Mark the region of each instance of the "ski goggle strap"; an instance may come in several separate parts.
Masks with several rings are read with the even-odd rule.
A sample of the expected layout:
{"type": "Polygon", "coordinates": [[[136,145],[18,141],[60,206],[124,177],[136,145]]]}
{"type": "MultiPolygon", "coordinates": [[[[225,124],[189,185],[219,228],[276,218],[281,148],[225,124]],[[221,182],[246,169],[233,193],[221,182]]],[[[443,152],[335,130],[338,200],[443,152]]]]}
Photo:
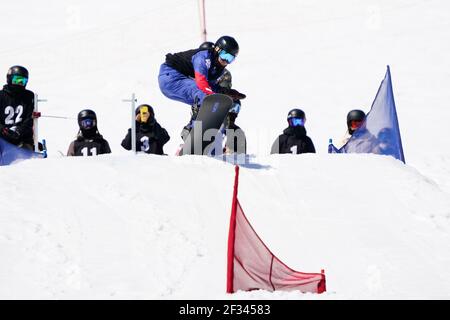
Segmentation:
{"type": "Polygon", "coordinates": [[[233,62],[235,58],[235,56],[229,53],[224,50],[221,50],[219,54],[220,59],[221,59],[225,61],[229,64],[233,62]]]}
{"type": "Polygon", "coordinates": [[[305,120],[301,118],[290,118],[288,121],[290,126],[295,127],[300,126],[304,126],[305,122],[305,120]]]}
{"type": "Polygon", "coordinates": [[[81,128],[86,130],[93,129],[91,128],[95,127],[96,123],[95,119],[85,118],[87,119],[83,119],[80,124],[81,124],[81,128]]]}
{"type": "Polygon", "coordinates": [[[11,82],[12,84],[17,85],[26,86],[27,82],[28,82],[28,78],[18,75],[14,75],[11,82]]]}

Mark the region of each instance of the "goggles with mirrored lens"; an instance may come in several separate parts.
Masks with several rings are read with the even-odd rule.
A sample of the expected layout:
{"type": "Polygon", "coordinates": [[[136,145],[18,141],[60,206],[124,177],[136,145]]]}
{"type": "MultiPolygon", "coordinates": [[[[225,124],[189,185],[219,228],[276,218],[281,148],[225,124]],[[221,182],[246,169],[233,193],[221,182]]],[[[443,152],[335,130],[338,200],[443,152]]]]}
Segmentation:
{"type": "Polygon", "coordinates": [[[28,78],[18,75],[14,75],[12,78],[12,83],[13,85],[17,85],[26,86],[27,82],[28,82],[28,78]]]}
{"type": "Polygon", "coordinates": [[[360,127],[363,121],[361,120],[352,120],[350,123],[351,130],[352,129],[354,130],[360,127]]]}
{"type": "Polygon", "coordinates": [[[221,50],[219,54],[219,58],[222,60],[226,61],[229,64],[233,62],[235,58],[235,56],[223,50],[221,50]]]}
{"type": "Polygon", "coordinates": [[[84,129],[89,130],[87,129],[91,129],[96,126],[94,125],[96,124],[94,119],[92,119],[86,118],[88,119],[83,119],[80,124],[81,124],[81,128],[84,129]]]}
{"type": "Polygon", "coordinates": [[[289,125],[293,127],[302,126],[304,126],[305,122],[305,120],[301,118],[290,118],[289,121],[289,125]]]}

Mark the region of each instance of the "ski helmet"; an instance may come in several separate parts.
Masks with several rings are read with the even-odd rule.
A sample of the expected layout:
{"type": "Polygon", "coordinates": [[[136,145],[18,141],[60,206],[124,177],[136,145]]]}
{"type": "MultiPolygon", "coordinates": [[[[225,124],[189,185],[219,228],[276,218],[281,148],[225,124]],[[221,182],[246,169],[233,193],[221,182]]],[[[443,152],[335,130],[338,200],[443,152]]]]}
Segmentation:
{"type": "Polygon", "coordinates": [[[239,46],[237,42],[233,37],[229,36],[221,36],[216,42],[214,46],[219,54],[222,50],[234,56],[237,56],[239,52],[239,46]]]}
{"type": "Polygon", "coordinates": [[[7,75],[7,84],[10,85],[17,85],[25,87],[28,81],[29,75],[28,71],[25,67],[16,65],[17,66],[13,66],[8,70],[7,75]]]}
{"type": "Polygon", "coordinates": [[[356,109],[352,110],[347,114],[347,125],[349,132],[353,132],[358,128],[352,128],[351,123],[353,121],[357,121],[361,122],[364,121],[366,115],[365,114],[362,110],[356,109]]]}
{"type": "Polygon", "coordinates": [[[97,120],[96,113],[93,111],[89,109],[85,109],[85,110],[80,111],[78,115],[78,124],[81,130],[91,130],[97,127],[97,120]]]}
{"type": "Polygon", "coordinates": [[[305,115],[304,111],[301,110],[296,108],[289,111],[287,118],[288,123],[290,127],[300,126],[304,126],[305,120],[305,115]]]}
{"type": "Polygon", "coordinates": [[[208,50],[214,47],[214,43],[212,42],[206,41],[202,43],[199,47],[199,49],[208,50]]]}

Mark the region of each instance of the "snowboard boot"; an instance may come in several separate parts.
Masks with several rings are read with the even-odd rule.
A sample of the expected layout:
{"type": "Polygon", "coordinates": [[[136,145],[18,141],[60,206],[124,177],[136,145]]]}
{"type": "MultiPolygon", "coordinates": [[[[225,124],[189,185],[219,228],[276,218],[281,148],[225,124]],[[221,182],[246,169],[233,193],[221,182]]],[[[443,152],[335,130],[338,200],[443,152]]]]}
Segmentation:
{"type": "Polygon", "coordinates": [[[181,132],[181,137],[184,141],[186,137],[187,137],[193,126],[193,122],[196,120],[199,110],[199,106],[196,101],[191,107],[191,118],[189,122],[186,126],[184,126],[181,132]]]}

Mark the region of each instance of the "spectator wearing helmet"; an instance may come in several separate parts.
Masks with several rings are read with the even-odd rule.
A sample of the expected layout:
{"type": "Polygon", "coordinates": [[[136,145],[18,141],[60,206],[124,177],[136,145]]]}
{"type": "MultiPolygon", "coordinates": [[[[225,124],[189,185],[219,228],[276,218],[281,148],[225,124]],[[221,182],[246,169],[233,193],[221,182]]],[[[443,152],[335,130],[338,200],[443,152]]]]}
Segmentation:
{"type": "Polygon", "coordinates": [[[350,111],[347,115],[347,131],[343,139],[339,148],[342,148],[346,144],[346,152],[349,153],[372,153],[377,144],[377,140],[375,136],[367,129],[365,123],[366,115],[363,111],[358,109],[355,109],[350,111]],[[351,138],[352,139],[352,143],[347,144],[351,138]]]}
{"type": "Polygon", "coordinates": [[[340,148],[344,146],[352,136],[355,131],[362,125],[365,119],[366,115],[363,110],[355,109],[350,111],[349,111],[347,115],[347,130],[344,136],[341,140],[340,144],[335,147],[340,148]]]}
{"type": "Polygon", "coordinates": [[[315,153],[315,148],[313,143],[311,139],[307,135],[305,127],[305,123],[306,119],[305,114],[302,110],[298,109],[292,109],[288,114],[287,119],[289,126],[283,132],[275,141],[272,146],[271,154],[287,154],[289,153],[294,154],[311,153],[315,153]]]}
{"type": "Polygon", "coordinates": [[[28,82],[29,76],[28,70],[22,66],[12,66],[7,73],[7,83],[0,92],[0,137],[10,143],[30,150],[34,150],[33,131],[34,92],[25,89],[28,82]]]}
{"type": "MultiPolygon", "coordinates": [[[[204,98],[208,95],[215,93],[220,93],[227,94],[235,100],[244,99],[246,96],[233,89],[223,89],[217,85],[217,80],[223,73],[225,68],[234,61],[239,52],[239,46],[237,42],[233,37],[227,36],[222,36],[216,42],[212,48],[210,44],[202,44],[200,48],[193,49],[172,54],[172,53],[167,54],[165,62],[161,65],[158,79],[161,92],[170,99],[175,100],[193,106],[201,105],[204,98]]],[[[191,128],[192,122],[195,118],[198,110],[193,110],[191,120],[187,127],[191,128]]]]}
{"type": "Polygon", "coordinates": [[[77,118],[78,119],[79,131],[75,140],[70,144],[68,149],[67,156],[94,156],[102,154],[112,153],[108,142],[103,137],[99,132],[97,126],[97,118],[96,114],[93,110],[85,109],[80,111],[77,118]]]}
{"type": "MultiPolygon", "coordinates": [[[[136,108],[136,150],[143,153],[162,155],[164,154],[163,147],[170,139],[170,137],[166,130],[156,121],[154,110],[149,104],[142,104],[136,108]]],[[[132,150],[132,139],[131,128],[129,128],[126,136],[121,143],[122,147],[128,150],[132,150]]]]}

